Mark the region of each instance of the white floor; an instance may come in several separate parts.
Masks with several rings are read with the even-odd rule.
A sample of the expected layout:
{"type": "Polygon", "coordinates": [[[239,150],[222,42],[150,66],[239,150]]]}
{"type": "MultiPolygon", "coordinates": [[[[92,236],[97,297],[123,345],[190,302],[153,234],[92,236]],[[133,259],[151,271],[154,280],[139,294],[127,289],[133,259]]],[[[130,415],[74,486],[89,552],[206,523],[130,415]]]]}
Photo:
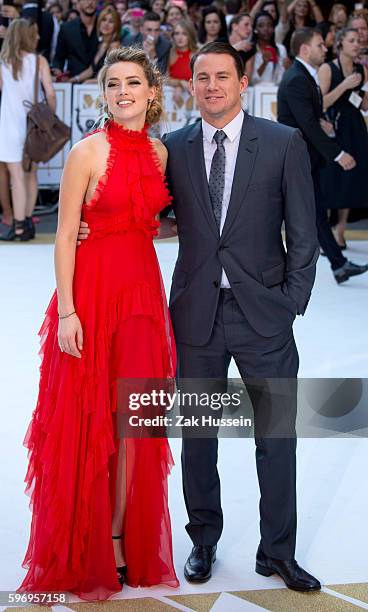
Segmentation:
{"type": "MultiPolygon", "coordinates": [[[[25,572],[20,566],[27,543],[30,514],[23,484],[27,461],[22,442],[35,402],[38,382],[38,330],[54,284],[52,245],[2,245],[0,249],[0,268],[2,272],[2,297],[0,301],[0,391],[2,414],[0,429],[0,473],[1,493],[0,516],[1,554],[0,565],[0,590],[13,590],[18,586],[25,572]]],[[[302,565],[317,575],[324,584],[368,582],[368,533],[366,521],[368,502],[367,471],[368,439],[301,439],[298,443],[298,529],[297,558],[302,565]]],[[[339,287],[334,281],[325,258],[320,258],[316,284],[307,314],[296,321],[295,332],[300,354],[300,377],[364,378],[368,371],[368,273],[339,287]]],[[[264,578],[254,573],[254,557],[259,538],[258,519],[258,490],[252,440],[222,440],[220,444],[220,467],[225,525],[212,580],[199,588],[201,592],[212,592],[283,586],[278,578],[264,578]]],[[[181,489],[179,440],[172,440],[172,446],[176,462],[170,481],[170,504],[173,527],[175,562],[181,586],[177,592],[170,589],[124,589],[121,597],[160,595],[179,593],[198,593],[198,588],[186,583],[182,573],[185,560],[190,549],[190,542],[184,528],[186,516],[181,489]]],[[[176,244],[159,242],[157,249],[167,290],[169,286],[176,254],[176,244]]],[[[368,261],[368,242],[352,242],[347,256],[357,263],[368,261]]],[[[224,600],[214,610],[231,609],[231,605],[224,600]]],[[[232,364],[230,375],[237,376],[237,369],[232,364]]]]}

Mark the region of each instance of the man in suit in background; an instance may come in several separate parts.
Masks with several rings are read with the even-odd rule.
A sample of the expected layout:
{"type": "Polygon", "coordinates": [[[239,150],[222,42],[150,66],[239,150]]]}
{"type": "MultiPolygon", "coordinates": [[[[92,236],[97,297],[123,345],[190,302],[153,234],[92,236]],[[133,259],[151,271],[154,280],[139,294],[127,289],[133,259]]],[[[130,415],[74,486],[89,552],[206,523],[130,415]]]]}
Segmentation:
{"type": "Polygon", "coordinates": [[[140,46],[151,59],[155,61],[162,74],[166,74],[168,67],[169,56],[171,47],[171,44],[167,38],[160,34],[160,16],[157,14],[152,12],[148,12],[144,15],[140,33],[133,36],[124,37],[124,46],[140,46]]]}
{"type": "Polygon", "coordinates": [[[80,16],[74,20],[63,24],[60,29],[53,65],[53,74],[58,77],[64,70],[66,63],[66,69],[70,74],[70,82],[79,83],[78,75],[91,65],[97,52],[98,46],[98,42],[96,28],[96,14],[97,0],[79,0],[77,6],[80,16]]]}
{"type": "MultiPolygon", "coordinates": [[[[167,172],[179,238],[179,253],[172,282],[170,308],[177,346],[179,384],[187,379],[226,380],[231,357],[235,360],[252,400],[256,438],[256,462],[261,495],[260,508],[261,540],[256,557],[256,571],[266,577],[278,573],[290,589],[309,591],[320,589],[320,582],[300,567],[294,559],[296,531],[296,436],[280,438],[260,434],[263,417],[276,421],[284,417],[295,433],[296,399],[296,379],[299,361],[292,328],[295,316],[304,314],[311,294],[319,251],[316,232],[313,187],[307,148],[299,131],[267,120],[251,117],[242,111],[241,95],[246,89],[247,81],[239,55],[229,44],[209,43],[200,49],[192,59],[192,90],[203,120],[167,135],[163,140],[169,151],[167,172]],[[281,229],[285,222],[287,252],[283,244],[281,229]],[[274,379],[274,393],[270,393],[267,379],[274,379]],[[249,383],[252,378],[261,381],[256,390],[249,383]]],[[[185,566],[185,577],[192,582],[202,582],[209,579],[223,525],[217,459],[218,437],[202,438],[183,436],[182,460],[184,494],[189,520],[186,527],[194,546],[185,566]]]]}
{"type": "Polygon", "coordinates": [[[335,279],[339,284],[354,276],[362,274],[368,270],[368,265],[356,265],[345,258],[333,235],[327,216],[320,185],[320,170],[327,161],[334,161],[340,164],[346,172],[355,167],[355,160],[349,154],[344,152],[335,140],[330,138],[325,131],[329,129],[328,122],[322,120],[323,108],[323,101],[318,79],[318,68],[324,62],[327,50],[320,32],[311,28],[301,28],[294,32],[291,43],[291,52],[296,59],[293,64],[285,73],[278,90],[278,121],[286,125],[300,129],[307,143],[311,163],[316,205],[316,218],[319,242],[330,263],[335,279]]]}

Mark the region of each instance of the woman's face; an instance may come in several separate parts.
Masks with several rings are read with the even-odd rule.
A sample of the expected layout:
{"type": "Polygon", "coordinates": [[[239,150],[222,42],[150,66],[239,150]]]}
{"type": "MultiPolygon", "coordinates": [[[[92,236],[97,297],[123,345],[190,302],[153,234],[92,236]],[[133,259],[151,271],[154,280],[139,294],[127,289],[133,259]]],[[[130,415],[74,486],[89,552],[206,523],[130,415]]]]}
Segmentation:
{"type": "Polygon", "coordinates": [[[114,30],[114,22],[113,18],[111,14],[106,14],[101,20],[100,27],[100,31],[99,33],[104,36],[111,35],[113,34],[114,30]]]}
{"type": "Polygon", "coordinates": [[[206,15],[204,22],[204,28],[207,34],[212,37],[218,36],[219,33],[221,29],[221,22],[219,16],[215,13],[211,13],[208,15],[206,15]]]}
{"type": "Polygon", "coordinates": [[[187,32],[180,26],[176,26],[173,32],[173,39],[176,46],[179,49],[185,50],[188,49],[189,40],[187,32]]]}
{"type": "Polygon", "coordinates": [[[342,46],[341,51],[346,55],[351,58],[356,59],[359,55],[360,49],[359,38],[358,33],[352,32],[348,32],[344,38],[342,42],[342,46]]]}
{"type": "Polygon", "coordinates": [[[274,33],[274,26],[273,21],[270,17],[263,16],[258,19],[255,28],[258,34],[258,40],[265,42],[270,42],[272,37],[274,33]]]}
{"type": "Polygon", "coordinates": [[[174,6],[169,8],[167,13],[166,22],[167,23],[173,27],[182,19],[182,14],[179,8],[174,6]]]}
{"type": "Polygon", "coordinates": [[[155,88],[149,85],[142,67],[134,62],[118,62],[109,67],[106,74],[104,95],[109,111],[112,115],[115,121],[127,127],[131,126],[132,129],[139,129],[139,124],[143,127],[145,120],[149,100],[153,99],[155,95],[155,88]]]}
{"type": "Polygon", "coordinates": [[[335,42],[336,36],[336,25],[331,25],[329,30],[326,36],[325,40],[325,44],[327,48],[333,48],[335,42]]]}
{"type": "Polygon", "coordinates": [[[251,36],[252,32],[252,26],[251,22],[250,17],[247,16],[242,18],[236,27],[236,32],[240,35],[242,39],[248,40],[251,36]]]}
{"type": "Polygon", "coordinates": [[[296,16],[306,18],[309,14],[309,4],[307,0],[298,0],[298,1],[295,7],[295,14],[296,16]]]}
{"type": "Polygon", "coordinates": [[[164,0],[154,0],[154,1],[152,4],[152,11],[159,15],[163,12],[165,3],[164,0]]]}
{"type": "Polygon", "coordinates": [[[270,3],[270,4],[265,5],[263,10],[264,10],[269,13],[275,22],[277,21],[277,13],[275,5],[270,3]]]}

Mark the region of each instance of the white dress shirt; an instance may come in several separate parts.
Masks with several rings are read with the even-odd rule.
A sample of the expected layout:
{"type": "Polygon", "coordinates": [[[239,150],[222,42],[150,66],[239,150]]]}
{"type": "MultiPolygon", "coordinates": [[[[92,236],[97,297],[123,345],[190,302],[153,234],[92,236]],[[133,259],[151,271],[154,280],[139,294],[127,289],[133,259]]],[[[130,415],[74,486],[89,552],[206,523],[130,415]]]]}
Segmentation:
{"type": "MultiPolygon", "coordinates": [[[[225,183],[222,204],[222,209],[220,231],[221,235],[229,206],[235,167],[237,157],[240,138],[244,117],[244,112],[241,110],[232,121],[222,128],[227,137],[224,141],[225,154],[226,158],[225,163],[225,183]]],[[[217,129],[202,119],[203,143],[204,155],[207,178],[209,180],[211,165],[213,156],[217,148],[216,142],[212,141],[217,129]]],[[[222,271],[221,288],[230,288],[230,284],[223,269],[222,271]]]]}
{"type": "Polygon", "coordinates": [[[320,87],[320,83],[317,69],[316,69],[312,66],[303,60],[299,57],[296,57],[296,60],[300,62],[314,79],[318,87],[320,87]]]}
{"type": "MultiPolygon", "coordinates": [[[[314,79],[319,89],[320,89],[320,82],[317,69],[316,69],[306,62],[299,57],[296,57],[296,60],[300,62],[314,79]]],[[[333,161],[337,162],[341,159],[344,154],[344,153],[343,149],[339,154],[333,161]]],[[[322,97],[322,92],[321,95],[322,97]]]]}

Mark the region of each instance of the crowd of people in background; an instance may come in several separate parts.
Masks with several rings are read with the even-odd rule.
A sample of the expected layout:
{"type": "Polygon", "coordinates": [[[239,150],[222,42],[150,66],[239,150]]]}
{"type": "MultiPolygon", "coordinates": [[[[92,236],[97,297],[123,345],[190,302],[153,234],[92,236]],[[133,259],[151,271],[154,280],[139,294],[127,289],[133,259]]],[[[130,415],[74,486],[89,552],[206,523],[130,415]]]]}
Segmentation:
{"type": "MultiPolygon", "coordinates": [[[[366,127],[359,110],[352,112],[351,95],[360,91],[368,79],[368,2],[340,2],[308,0],[211,0],[163,0],[45,0],[45,4],[16,0],[2,0],[0,7],[0,66],[7,62],[10,44],[19,61],[31,61],[27,57],[36,51],[43,56],[44,75],[50,66],[49,97],[51,82],[88,83],[97,82],[97,75],[109,51],[120,46],[139,46],[155,61],[169,84],[187,91],[191,74],[190,59],[202,44],[215,41],[227,42],[237,50],[242,59],[250,85],[267,84],[279,85],[294,60],[290,43],[294,32],[305,27],[315,28],[320,32],[327,50],[325,60],[319,71],[326,120],[332,121],[335,127],[333,137],[340,137],[347,151],[353,143],[359,150],[358,158],[366,151],[366,127]],[[15,22],[24,20],[38,26],[38,36],[33,45],[28,42],[35,37],[26,35],[21,39],[16,33],[15,22]]],[[[358,207],[366,206],[366,186],[361,184],[363,174],[351,173],[350,184],[344,176],[340,190],[335,187],[342,180],[337,167],[326,168],[322,181],[330,200],[329,207],[338,209],[335,220],[335,237],[342,249],[346,247],[344,233],[350,210],[346,203],[347,195],[355,193],[358,207]]],[[[0,143],[0,201],[5,225],[12,223],[13,215],[10,197],[10,178],[16,184],[23,181],[23,192],[29,181],[18,160],[10,159],[0,143]]],[[[23,205],[20,222],[32,216],[32,204],[23,205]]],[[[0,138],[3,142],[8,129],[4,115],[0,126],[0,138]]],[[[28,239],[27,227],[23,226],[12,230],[28,239]]],[[[11,72],[7,75],[8,87],[15,87],[17,79],[13,69],[13,82],[10,86],[11,72]]]]}
{"type": "Polygon", "coordinates": [[[278,84],[291,62],[290,42],[294,30],[303,27],[317,27],[321,32],[328,48],[328,62],[337,56],[336,35],[341,28],[350,27],[356,29],[359,42],[359,54],[355,61],[364,66],[368,66],[368,2],[354,3],[347,0],[343,3],[309,0],[215,0],[149,0],[47,0],[41,11],[35,3],[24,3],[20,0],[2,0],[0,25],[0,41],[4,40],[8,27],[13,20],[23,16],[38,23],[40,38],[37,49],[49,61],[55,81],[84,82],[95,79],[108,50],[117,46],[141,45],[151,58],[155,58],[162,72],[173,78],[188,81],[190,76],[189,65],[191,55],[203,44],[214,41],[229,42],[241,54],[251,86],[263,82],[278,84]]]}

